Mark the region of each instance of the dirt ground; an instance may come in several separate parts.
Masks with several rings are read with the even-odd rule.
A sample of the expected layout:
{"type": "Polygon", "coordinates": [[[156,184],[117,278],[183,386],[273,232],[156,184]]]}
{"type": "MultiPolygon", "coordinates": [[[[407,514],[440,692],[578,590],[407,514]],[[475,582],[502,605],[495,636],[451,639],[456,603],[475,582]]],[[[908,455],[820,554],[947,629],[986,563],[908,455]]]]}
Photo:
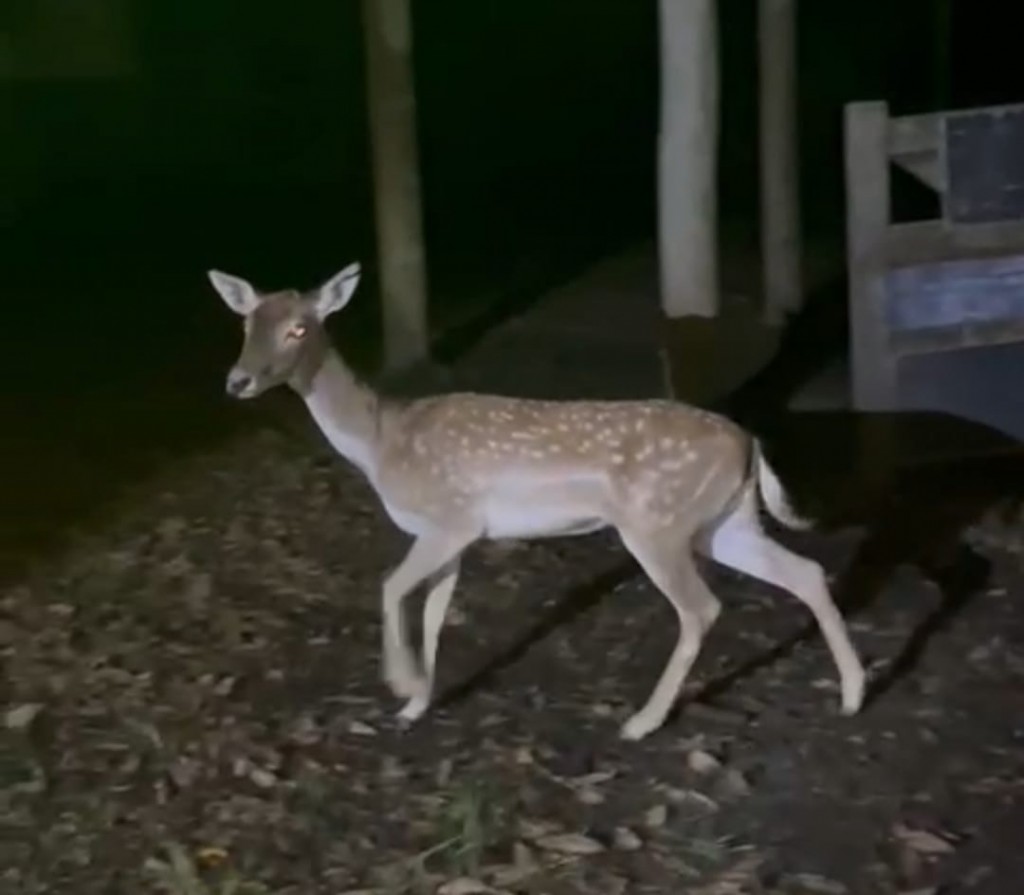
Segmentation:
{"type": "MultiPolygon", "coordinates": [[[[707,572],[726,604],[675,719],[639,745],[619,741],[618,724],[646,697],[674,641],[672,611],[608,536],[472,549],[440,655],[441,703],[417,725],[404,730],[392,715],[399,706],[380,681],[378,589],[381,577],[405,547],[360,476],[335,458],[304,418],[292,426],[270,425],[168,467],[0,595],[4,714],[0,740],[0,891],[21,895],[162,892],[184,895],[443,892],[568,893],[1018,893],[1024,876],[1024,648],[1021,560],[997,534],[974,538],[992,569],[954,602],[910,565],[895,569],[877,598],[852,618],[852,633],[870,668],[877,692],[859,717],[839,717],[835,673],[825,647],[796,600],[713,569],[707,572]]],[[[840,578],[848,574],[862,531],[790,538],[840,578]]]]}
{"type": "MultiPolygon", "coordinates": [[[[418,724],[405,730],[393,716],[400,706],[380,680],[379,582],[406,547],[361,476],[333,455],[296,400],[282,391],[241,408],[219,397],[226,343],[180,370],[167,368],[165,403],[151,382],[101,417],[77,396],[80,426],[30,439],[3,471],[8,504],[0,549],[0,894],[5,895],[319,895],[692,893],[696,895],[879,895],[1020,894],[1024,878],[1024,587],[1020,522],[977,513],[1006,491],[989,466],[974,478],[952,468],[885,497],[868,523],[781,537],[826,565],[872,679],[871,697],[861,715],[840,717],[835,669],[805,609],[793,598],[712,567],[706,571],[726,610],[705,645],[678,713],[639,745],[618,740],[618,726],[647,696],[675,641],[675,615],[610,535],[471,549],[439,655],[440,701],[418,724]],[[121,495],[91,519],[80,512],[111,492],[121,495]],[[912,544],[927,527],[946,531],[923,551],[912,544]],[[188,428],[210,430],[202,448],[184,443],[188,428]],[[132,485],[111,489],[112,463],[132,485]],[[974,550],[953,548],[962,529],[974,550]]],[[[657,389],[658,368],[644,343],[590,343],[511,326],[507,339],[472,356],[447,384],[529,394],[625,396],[657,389]]],[[[790,437],[800,450],[780,468],[787,483],[809,456],[858,492],[837,449],[850,438],[835,428],[790,437]]],[[[624,328],[637,312],[631,273],[621,281],[624,328]]],[[[29,409],[53,415],[49,397],[29,409]]]]}

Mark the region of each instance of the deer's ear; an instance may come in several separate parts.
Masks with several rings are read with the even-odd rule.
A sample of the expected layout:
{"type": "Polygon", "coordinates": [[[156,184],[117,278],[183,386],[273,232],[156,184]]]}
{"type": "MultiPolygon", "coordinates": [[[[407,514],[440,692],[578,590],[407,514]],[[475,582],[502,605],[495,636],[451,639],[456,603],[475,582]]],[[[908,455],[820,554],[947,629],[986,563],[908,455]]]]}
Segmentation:
{"type": "Polygon", "coordinates": [[[349,265],[321,286],[315,300],[315,307],[317,315],[321,320],[345,307],[351,299],[358,285],[361,275],[361,265],[356,262],[349,265]]]}
{"type": "Polygon", "coordinates": [[[213,286],[230,309],[240,315],[245,316],[252,312],[259,305],[259,298],[253,286],[245,280],[216,270],[209,270],[208,276],[213,286]]]}

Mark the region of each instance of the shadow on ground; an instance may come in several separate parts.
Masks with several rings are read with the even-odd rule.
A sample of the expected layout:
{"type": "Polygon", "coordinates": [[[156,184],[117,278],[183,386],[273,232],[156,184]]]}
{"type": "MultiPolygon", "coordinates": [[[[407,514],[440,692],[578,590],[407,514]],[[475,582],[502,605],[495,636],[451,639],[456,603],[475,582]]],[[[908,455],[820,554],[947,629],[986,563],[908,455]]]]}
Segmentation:
{"type": "MultiPolygon", "coordinates": [[[[813,297],[786,330],[775,358],[759,375],[722,402],[721,409],[756,433],[798,507],[815,520],[818,532],[859,531],[863,536],[836,589],[836,598],[845,614],[854,616],[870,608],[898,568],[909,564],[935,583],[943,594],[939,605],[910,636],[899,657],[874,681],[868,698],[879,694],[912,668],[931,636],[946,626],[988,582],[988,563],[963,540],[968,528],[985,518],[1009,518],[1024,498],[1024,444],[990,427],[939,412],[865,413],[850,411],[789,412],[786,405],[797,390],[828,363],[848,338],[843,281],[837,278],[813,297]]],[[[733,681],[771,662],[817,631],[813,624],[707,689],[708,698],[722,691],[733,681]]]]}
{"type": "MultiPolygon", "coordinates": [[[[910,634],[898,656],[881,669],[869,686],[869,702],[911,671],[932,637],[944,629],[989,582],[989,563],[964,540],[965,532],[980,520],[1013,512],[1024,497],[1024,445],[988,427],[941,413],[868,414],[849,411],[793,413],[785,408],[792,394],[840,351],[847,335],[842,279],[829,282],[786,329],[774,359],[756,376],[721,402],[718,408],[758,434],[797,505],[816,521],[816,535],[851,531],[860,539],[834,591],[844,615],[854,618],[868,611],[900,568],[911,565],[939,588],[940,602],[910,634]]],[[[445,695],[445,701],[456,701],[486,682],[556,628],[590,610],[617,585],[640,572],[629,560],[564,595],[557,605],[472,676],[445,695]]],[[[737,682],[789,654],[799,643],[820,636],[813,620],[792,635],[708,684],[697,699],[711,704],[737,682]]],[[[806,537],[779,532],[785,541],[806,541],[806,537]]],[[[797,549],[816,551],[815,543],[796,544],[797,549]]]]}

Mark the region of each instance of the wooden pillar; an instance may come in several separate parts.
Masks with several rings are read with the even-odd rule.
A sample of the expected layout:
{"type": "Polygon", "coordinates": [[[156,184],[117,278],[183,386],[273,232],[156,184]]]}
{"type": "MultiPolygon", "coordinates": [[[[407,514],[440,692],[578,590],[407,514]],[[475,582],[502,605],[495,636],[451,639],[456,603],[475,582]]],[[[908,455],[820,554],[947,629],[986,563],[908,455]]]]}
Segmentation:
{"type": "Polygon", "coordinates": [[[889,129],[888,106],[883,102],[854,102],[845,107],[845,155],[847,260],[849,281],[849,317],[853,407],[859,411],[886,411],[895,409],[895,372],[890,361],[891,355],[884,343],[887,328],[882,316],[884,311],[885,242],[890,224],[889,129]]]}
{"type": "Polygon", "coordinates": [[[886,327],[883,317],[886,262],[886,239],[890,224],[889,127],[888,108],[886,102],[854,102],[845,106],[845,173],[847,210],[846,223],[852,407],[857,412],[860,473],[857,481],[871,492],[884,493],[899,460],[900,442],[894,411],[898,409],[895,368],[885,342],[886,327]]]}
{"type": "Polygon", "coordinates": [[[765,318],[770,324],[780,323],[788,313],[798,310],[802,302],[802,285],[799,193],[796,59],[796,0],[758,0],[760,117],[760,157],[761,237],[765,318]]]}
{"type": "Polygon", "coordinates": [[[416,122],[416,107],[412,61],[412,30],[410,0],[363,0],[363,15],[367,64],[368,97],[375,194],[375,212],[383,315],[385,366],[394,370],[426,358],[429,351],[426,280],[416,122]]]}
{"type": "Polygon", "coordinates": [[[713,317],[717,314],[719,301],[717,243],[717,162],[719,123],[719,92],[716,0],[659,0],[661,56],[661,110],[658,169],[658,224],[662,308],[669,319],[687,316],[713,317]]]}

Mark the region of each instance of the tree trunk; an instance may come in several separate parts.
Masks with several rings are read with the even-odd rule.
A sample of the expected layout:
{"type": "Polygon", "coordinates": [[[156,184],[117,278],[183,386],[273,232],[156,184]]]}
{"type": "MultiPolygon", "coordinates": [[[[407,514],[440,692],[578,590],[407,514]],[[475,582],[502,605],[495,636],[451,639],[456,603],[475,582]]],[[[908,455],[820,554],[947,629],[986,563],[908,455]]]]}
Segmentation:
{"type": "Polygon", "coordinates": [[[363,11],[367,61],[368,99],[375,188],[375,210],[384,332],[385,364],[388,369],[401,368],[428,357],[428,332],[425,257],[423,242],[414,81],[412,63],[412,30],[410,0],[364,0],[363,11]]]}
{"type": "Polygon", "coordinates": [[[769,323],[778,323],[789,313],[799,310],[802,300],[802,279],[799,198],[796,60],[796,0],[759,0],[760,105],[761,235],[765,314],[769,323]]]}
{"type": "Polygon", "coordinates": [[[661,303],[667,317],[699,316],[712,317],[718,313],[717,206],[717,163],[719,120],[718,50],[715,0],[659,0],[661,53],[661,131],[659,136],[658,211],[661,303]]]}

